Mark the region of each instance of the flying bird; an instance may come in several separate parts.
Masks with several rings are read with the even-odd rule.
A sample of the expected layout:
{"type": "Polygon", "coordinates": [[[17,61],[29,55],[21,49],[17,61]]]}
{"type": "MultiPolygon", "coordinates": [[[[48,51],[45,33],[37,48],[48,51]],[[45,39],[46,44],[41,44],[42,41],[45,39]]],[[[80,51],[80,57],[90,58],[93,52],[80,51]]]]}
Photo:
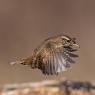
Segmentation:
{"type": "Polygon", "coordinates": [[[74,53],[74,52],[78,50],[79,45],[76,42],[75,38],[71,38],[68,36],[64,35],[61,35],[57,36],[51,37],[43,41],[42,44],[40,44],[36,49],[35,48],[33,53],[32,56],[29,57],[24,59],[18,60],[20,61],[11,62],[11,64],[21,64],[30,66],[33,69],[40,69],[44,75],[55,75],[63,71],[65,71],[69,68],[70,68],[72,63],[75,63],[74,58],[78,57],[78,55],[74,53]]]}

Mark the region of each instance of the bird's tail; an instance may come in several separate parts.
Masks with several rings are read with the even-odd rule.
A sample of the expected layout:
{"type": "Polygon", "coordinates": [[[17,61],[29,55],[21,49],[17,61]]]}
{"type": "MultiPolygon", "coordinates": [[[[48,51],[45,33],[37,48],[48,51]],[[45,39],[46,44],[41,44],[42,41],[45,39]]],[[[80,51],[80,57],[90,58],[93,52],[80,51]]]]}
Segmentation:
{"type": "Polygon", "coordinates": [[[21,60],[18,61],[10,62],[11,65],[19,64],[23,64],[25,62],[21,60]]]}
{"type": "Polygon", "coordinates": [[[10,62],[11,65],[19,64],[26,65],[31,65],[32,63],[32,57],[28,57],[28,58],[17,60],[19,61],[10,62]]]}

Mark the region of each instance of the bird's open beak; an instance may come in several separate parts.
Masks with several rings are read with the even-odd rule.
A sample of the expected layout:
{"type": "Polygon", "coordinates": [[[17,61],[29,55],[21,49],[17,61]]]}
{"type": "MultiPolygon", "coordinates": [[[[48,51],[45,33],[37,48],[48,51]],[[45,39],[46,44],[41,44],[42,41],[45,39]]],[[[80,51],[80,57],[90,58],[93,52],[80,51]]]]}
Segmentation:
{"type": "Polygon", "coordinates": [[[73,44],[73,46],[80,48],[81,47],[77,44],[73,44]]]}

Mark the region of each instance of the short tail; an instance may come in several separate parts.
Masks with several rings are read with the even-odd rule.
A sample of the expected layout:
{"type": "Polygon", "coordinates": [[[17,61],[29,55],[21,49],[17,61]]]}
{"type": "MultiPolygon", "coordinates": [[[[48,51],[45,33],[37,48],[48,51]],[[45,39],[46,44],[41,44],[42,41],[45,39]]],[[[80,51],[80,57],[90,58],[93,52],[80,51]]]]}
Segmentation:
{"type": "Polygon", "coordinates": [[[26,66],[31,64],[32,62],[32,57],[29,57],[25,59],[21,59],[16,61],[10,62],[11,65],[19,64],[26,65],[26,66]]]}
{"type": "Polygon", "coordinates": [[[23,64],[25,62],[21,61],[13,61],[15,62],[10,62],[11,65],[19,64],[23,64]]]}

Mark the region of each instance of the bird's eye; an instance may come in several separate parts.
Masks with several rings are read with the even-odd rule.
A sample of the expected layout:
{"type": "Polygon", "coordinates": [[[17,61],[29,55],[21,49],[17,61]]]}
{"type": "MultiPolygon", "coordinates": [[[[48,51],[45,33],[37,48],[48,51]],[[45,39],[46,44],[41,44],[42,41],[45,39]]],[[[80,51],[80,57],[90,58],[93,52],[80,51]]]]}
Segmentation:
{"type": "Polygon", "coordinates": [[[67,40],[67,42],[70,42],[70,40],[67,40]]]}

